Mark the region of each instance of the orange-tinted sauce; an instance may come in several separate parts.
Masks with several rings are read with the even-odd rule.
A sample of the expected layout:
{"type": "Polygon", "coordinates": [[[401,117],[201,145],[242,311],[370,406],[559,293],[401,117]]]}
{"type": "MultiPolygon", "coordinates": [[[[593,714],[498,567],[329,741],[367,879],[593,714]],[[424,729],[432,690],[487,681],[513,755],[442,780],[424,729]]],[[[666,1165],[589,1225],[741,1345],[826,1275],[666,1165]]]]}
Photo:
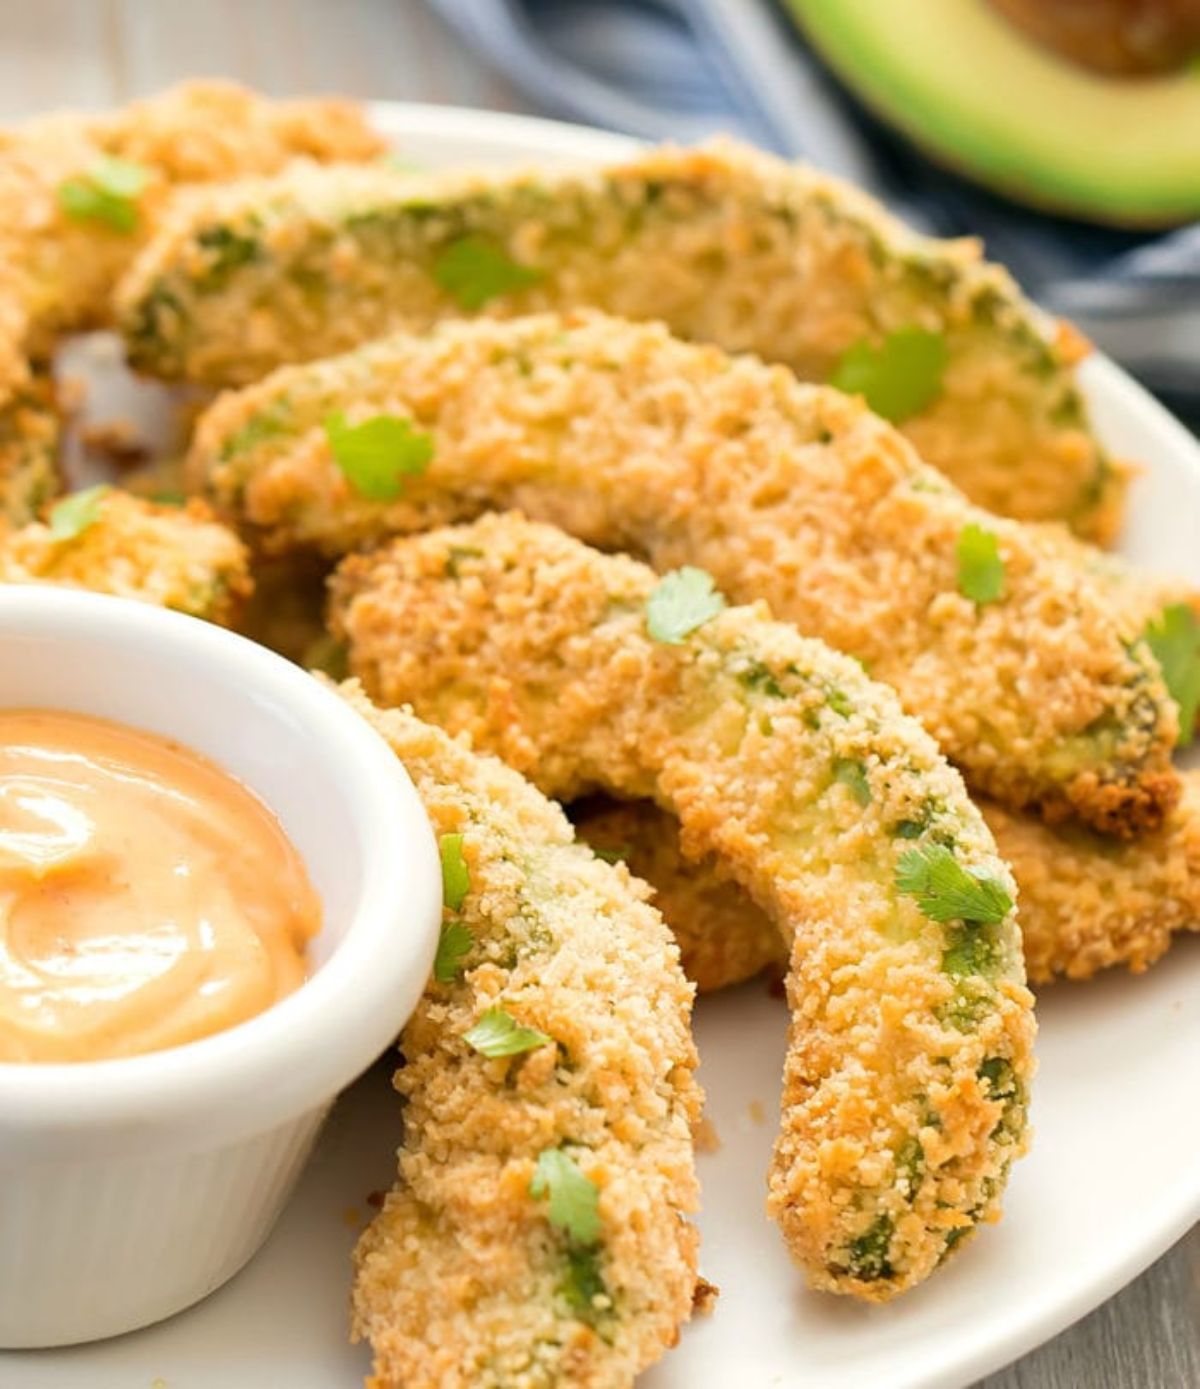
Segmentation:
{"type": "Polygon", "coordinates": [[[300,856],[271,812],[240,783],[196,754],[159,737],[88,716],[43,710],[0,710],[0,1062],[95,1061],[167,1048],[221,1031],[255,1015],[297,988],[306,976],[306,945],[320,927],[321,908],[300,856]]]}

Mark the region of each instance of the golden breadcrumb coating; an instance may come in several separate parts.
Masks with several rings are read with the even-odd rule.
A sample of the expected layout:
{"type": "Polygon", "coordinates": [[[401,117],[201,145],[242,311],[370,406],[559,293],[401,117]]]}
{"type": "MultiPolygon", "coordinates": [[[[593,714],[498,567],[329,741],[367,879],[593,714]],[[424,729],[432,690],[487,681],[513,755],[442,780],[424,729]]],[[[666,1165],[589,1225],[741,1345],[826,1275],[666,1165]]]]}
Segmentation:
{"type": "Polygon", "coordinates": [[[245,547],[235,534],[217,521],[204,503],[195,499],[183,507],[157,505],[113,489],[99,501],[94,518],[75,534],[55,535],[53,509],[47,521],[0,533],[0,583],[45,583],[85,589],[152,603],[225,625],[232,625],[252,588],[245,547]]]}
{"type": "Polygon", "coordinates": [[[317,548],[329,554],[494,507],[515,506],[601,547],[637,551],[660,570],[685,563],[705,568],[733,600],[767,599],[776,615],[862,660],[876,677],[890,684],[977,787],[1013,805],[1038,804],[1052,817],[1074,811],[1103,830],[1131,834],[1153,828],[1179,795],[1170,763],[1178,716],[1137,626],[1122,620],[1101,580],[1021,524],[982,513],[921,460],[893,428],[838,391],[802,384],[784,369],[672,338],[664,328],[588,314],[448,323],[425,336],[395,337],[336,359],[289,368],[215,403],[199,422],[189,465],[195,484],[269,549],[317,548]],[[335,460],[325,422],[337,411],[354,425],[378,414],[395,415],[429,438],[433,463],[380,501],[357,490],[335,460]],[[971,525],[994,535],[1005,571],[1000,600],[983,607],[959,591],[959,543],[971,525]]]}
{"type": "Polygon", "coordinates": [[[1130,843],[1115,842],[1073,825],[1050,827],[990,803],[981,807],[997,841],[1017,880],[1027,968],[1032,981],[1042,983],[1058,976],[1085,980],[1103,968],[1123,963],[1139,974],[1168,950],[1174,932],[1200,930],[1200,769],[1183,773],[1184,795],[1164,826],[1154,834],[1130,843]]]}
{"type": "Polygon", "coordinates": [[[697,1286],[697,1232],[687,1218],[699,1204],[690,1133],[702,1106],[689,1027],[693,991],[682,976],[677,950],[641,883],[577,844],[564,814],[514,772],[401,711],[376,710],[351,681],[341,688],[348,701],[382,735],[411,775],[437,835],[459,836],[470,884],[447,924],[464,933],[465,952],[452,978],[432,981],[400,1040],[405,1061],[394,1080],[404,1106],[398,1182],[358,1244],[353,1302],[355,1334],[372,1343],[375,1389],[625,1389],[676,1340],[697,1286]],[[598,1199],[598,1234],[556,1226],[534,1178],[547,1151],[567,1158],[598,1199]],[[463,1036],[496,1007],[547,1039],[516,1055],[490,1059],[472,1049],[463,1036]]]}
{"type": "Polygon", "coordinates": [[[190,82],[113,112],[94,114],[64,112],[40,117],[0,132],[0,399],[26,379],[26,357],[48,357],[57,334],[108,322],[112,289],[162,212],[173,187],[276,172],[295,159],[356,161],[377,158],[385,146],[368,126],[362,108],[348,102],[322,99],[274,101],[225,81],[190,82]],[[118,226],[101,216],[72,213],[63,205],[64,187],[93,180],[107,157],[136,165],[144,172],[144,186],[123,199],[132,214],[132,225],[118,226]]]}
{"type": "Polygon", "coordinates": [[[578,835],[599,855],[626,863],[631,872],[654,888],[653,900],[678,943],[684,972],[702,994],[743,982],[770,967],[782,973],[788,957],[775,924],[722,869],[721,861],[711,854],[694,863],[682,855],[678,820],[648,801],[619,802],[593,796],[568,808],[578,835]]]}
{"type": "Polygon", "coordinates": [[[936,365],[914,392],[876,394],[921,452],[983,506],[1027,519],[1064,520],[1089,537],[1110,539],[1119,523],[1129,469],[1105,456],[1092,431],[1074,368],[1089,348],[1076,332],[1050,322],[1027,302],[1002,268],[982,262],[978,242],[925,239],[903,226],[863,193],[817,172],[724,140],[692,150],[664,146],[607,169],[418,177],[381,168],[369,182],[334,170],[216,193],[174,216],[134,269],[123,292],[125,330],[135,363],[151,373],[224,385],[248,382],[281,363],[326,356],[398,328],[423,328],[448,315],[594,307],[633,319],[661,319],[680,335],[785,364],[806,380],[856,382],[879,348],[904,358],[915,334],[936,365]],[[229,266],[230,243],[245,251],[229,266]]]}
{"type": "Polygon", "coordinates": [[[679,815],[687,857],[713,855],[774,920],[791,954],[789,993],[793,1022],[769,1201],[790,1248],[816,1287],[882,1300],[919,1282],[980,1222],[995,1220],[1009,1163],[1022,1149],[1034,1027],[1007,871],[958,777],[917,722],[904,715],[891,689],[867,679],[857,663],[768,619],[764,607],[723,610],[676,644],[650,638],[645,607],[657,576],[631,558],[601,555],[549,527],[493,514],[470,526],[436,531],[343,561],[333,580],[332,624],[370,695],[387,705],[411,700],[417,711],[497,752],[550,793],[570,798],[595,788],[629,798],[652,797],[679,815]],[[925,901],[924,870],[936,868],[989,903],[956,901],[950,914],[925,901]]]}
{"type": "MultiPolygon", "coordinates": [[[[1175,932],[1200,930],[1200,770],[1183,773],[1184,796],[1161,830],[1131,843],[1112,841],[1076,825],[1050,826],[982,799],[978,805],[1016,881],[1026,967],[1031,983],[1044,984],[1060,977],[1081,980],[1120,963],[1140,974],[1166,951],[1175,932]]],[[[630,868],[654,888],[654,900],[679,943],[685,970],[703,992],[736,984],[763,969],[783,966],[784,951],[767,918],[745,894],[727,879],[712,858],[692,862],[683,855],[678,820],[649,802],[613,803],[592,800],[570,810],[581,836],[599,851],[619,851],[630,868]]]]}
{"type": "Polygon", "coordinates": [[[57,494],[62,486],[58,458],[61,435],[61,422],[53,384],[46,372],[38,371],[32,373],[15,395],[0,405],[0,523],[17,527],[35,519],[44,503],[57,494]]]}

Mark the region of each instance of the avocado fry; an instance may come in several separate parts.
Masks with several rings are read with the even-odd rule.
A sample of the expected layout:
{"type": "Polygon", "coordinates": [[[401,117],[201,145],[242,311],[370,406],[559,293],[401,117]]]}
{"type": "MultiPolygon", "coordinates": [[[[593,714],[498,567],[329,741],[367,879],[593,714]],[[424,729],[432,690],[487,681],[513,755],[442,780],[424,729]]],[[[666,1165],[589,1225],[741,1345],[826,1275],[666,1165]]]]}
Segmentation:
{"type": "Polygon", "coordinates": [[[1164,954],[1176,933],[1200,930],[1200,769],[1183,773],[1183,797],[1160,830],[1133,842],[1116,842],[1077,825],[1050,826],[986,801],[980,806],[1002,853],[1017,880],[1027,970],[1032,981],[1041,984],[1059,976],[1081,981],[1108,967],[1123,964],[1139,974],[1164,954]]]}
{"type": "Polygon", "coordinates": [[[291,367],[215,403],[198,424],[189,464],[193,483],[268,550],[341,553],[390,535],[513,505],[603,548],[639,552],[661,570],[688,563],[704,568],[733,600],[767,599],[776,615],[863,661],[876,677],[890,684],[978,788],[1011,805],[1038,804],[1050,817],[1075,812],[1102,830],[1132,835],[1156,827],[1179,793],[1170,758],[1179,720],[1137,623],[1123,620],[1100,580],[1024,526],[980,511],[916,455],[894,428],[839,392],[800,383],[787,370],[673,339],[663,327],[587,314],[446,323],[425,336],[398,336],[327,361],[291,367]],[[999,576],[995,593],[977,586],[999,576]]]}
{"type": "Polygon", "coordinates": [[[156,604],[223,625],[232,625],[252,588],[245,547],[235,534],[216,520],[203,502],[193,500],[183,507],[157,505],[101,485],[65,497],[50,508],[46,519],[0,535],[0,583],[41,583],[80,588],[156,604]]]}
{"type": "Polygon", "coordinates": [[[858,394],[900,426],[919,451],[980,505],[1025,519],[1064,521],[1089,539],[1108,540],[1119,525],[1129,469],[1106,455],[1093,433],[1074,368],[1088,347],[1063,325],[1044,320],[1000,267],[982,262],[977,242],[925,239],[901,225],[861,192],[811,170],[726,141],[692,149],[664,147],[597,171],[417,177],[397,171],[309,170],[200,197],[166,221],[123,285],[121,320],[132,362],[147,373],[220,385],[245,384],[280,364],[330,355],[395,329],[422,329],[447,316],[593,307],[636,320],[661,320],[682,336],[785,364],[805,380],[831,383],[858,394]]]}
{"type": "MultiPolygon", "coordinates": [[[[1165,953],[1175,933],[1200,930],[1200,770],[1183,773],[1184,795],[1162,829],[1129,844],[1098,836],[1077,825],[1050,826],[982,799],[978,805],[1017,884],[1024,955],[1030,982],[1038,986],[1060,978],[1084,981],[1103,969],[1122,964],[1140,974],[1165,953]]],[[[712,856],[695,862],[683,856],[678,820],[648,801],[613,803],[592,798],[570,809],[580,835],[600,854],[615,854],[655,889],[654,901],[679,944],[685,971],[703,993],[735,985],[765,969],[782,968],[787,959],[770,922],[747,895],[725,877],[712,856]]]]}
{"type": "Polygon", "coordinates": [[[272,101],[228,82],[190,82],[108,113],[54,113],[0,131],[0,403],[30,383],[29,361],[46,362],[60,334],[108,323],[113,289],[177,187],[281,170],[293,160],[365,160],[378,158],[384,147],[356,104],[333,100],[272,101]]]}
{"type": "Polygon", "coordinates": [[[398,1181],[357,1246],[353,1300],[354,1332],[372,1343],[376,1385],[436,1385],[443,1389],[546,1389],[571,1383],[630,1389],[635,1375],[673,1345],[691,1309],[697,1278],[697,1231],[688,1218],[699,1205],[691,1135],[701,1107],[690,1024],[692,996],[668,933],[641,884],[576,843],[564,814],[514,772],[403,712],[378,710],[348,681],[342,692],[402,760],[425,805],[442,850],[446,913],[431,983],[400,1039],[405,1062],[394,1078],[405,1108],[398,1181]]]}
{"type": "Polygon", "coordinates": [[[332,582],[332,630],[348,643],[351,669],[379,703],[402,704],[504,757],[548,793],[569,798],[594,789],[634,798],[652,797],[679,816],[688,857],[712,854],[775,922],[791,958],[788,988],[793,1024],[768,1204],[813,1286],[881,1301],[920,1282],[979,1224],[996,1219],[1008,1166],[1022,1150],[1034,1026],[1008,872],[958,778],[920,725],[903,714],[892,690],[868,679],[858,664],[752,608],[726,609],[707,576],[693,568],[659,581],[649,568],[623,556],[603,556],[555,530],[514,516],[491,515],[470,526],[439,530],[344,560],[332,582]]]}

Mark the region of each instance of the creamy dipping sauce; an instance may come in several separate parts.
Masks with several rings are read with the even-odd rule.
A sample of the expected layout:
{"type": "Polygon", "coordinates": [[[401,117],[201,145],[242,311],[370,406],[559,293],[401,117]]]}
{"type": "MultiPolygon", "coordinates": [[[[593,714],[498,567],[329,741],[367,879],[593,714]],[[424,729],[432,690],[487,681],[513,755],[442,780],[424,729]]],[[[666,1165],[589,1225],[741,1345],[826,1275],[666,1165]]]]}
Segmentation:
{"type": "Polygon", "coordinates": [[[321,909],[300,856],[271,812],[246,788],[211,763],[168,740],[89,716],[54,711],[0,709],[0,1062],[84,1061],[133,1055],[171,1047],[226,1029],[264,1010],[299,986],[306,976],[306,946],[320,927],[321,909]]]}

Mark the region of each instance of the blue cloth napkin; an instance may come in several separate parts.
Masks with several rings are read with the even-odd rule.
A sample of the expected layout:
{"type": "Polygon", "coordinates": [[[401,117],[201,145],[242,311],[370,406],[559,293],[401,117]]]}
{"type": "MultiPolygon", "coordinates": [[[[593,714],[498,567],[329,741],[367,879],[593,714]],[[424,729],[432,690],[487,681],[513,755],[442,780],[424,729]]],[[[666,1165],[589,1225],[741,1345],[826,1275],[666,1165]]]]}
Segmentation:
{"type": "Polygon", "coordinates": [[[835,86],[772,0],[427,0],[473,48],[550,113],[656,140],[692,141],[722,130],[866,186],[908,221],[936,235],[983,235],[990,256],[1006,264],[1036,300],[1072,318],[1095,341],[1178,407],[1200,414],[1200,225],[1156,237],[1101,228],[1024,209],[937,168],[854,106],[835,86]]]}

